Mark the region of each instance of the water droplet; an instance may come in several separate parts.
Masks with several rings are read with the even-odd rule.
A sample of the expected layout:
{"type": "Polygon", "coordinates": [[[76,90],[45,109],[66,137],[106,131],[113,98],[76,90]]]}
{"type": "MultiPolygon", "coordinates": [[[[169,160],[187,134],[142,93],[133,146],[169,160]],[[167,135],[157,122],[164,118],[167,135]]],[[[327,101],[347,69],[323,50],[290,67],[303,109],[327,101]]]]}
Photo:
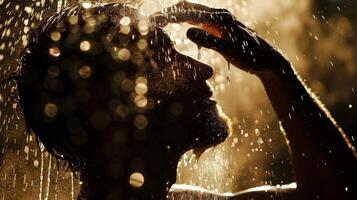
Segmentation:
{"type": "Polygon", "coordinates": [[[201,53],[202,49],[202,46],[197,45],[198,50],[197,55],[197,59],[200,60],[201,60],[201,55],[202,51],[201,53]]]}

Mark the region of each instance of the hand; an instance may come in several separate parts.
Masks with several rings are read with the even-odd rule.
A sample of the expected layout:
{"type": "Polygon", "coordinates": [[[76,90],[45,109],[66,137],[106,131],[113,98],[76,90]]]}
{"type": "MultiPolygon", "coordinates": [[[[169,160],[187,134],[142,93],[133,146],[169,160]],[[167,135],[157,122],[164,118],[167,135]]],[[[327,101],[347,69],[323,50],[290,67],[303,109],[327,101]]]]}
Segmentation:
{"type": "Polygon", "coordinates": [[[192,3],[185,1],[183,1],[173,6],[165,9],[165,12],[155,13],[152,18],[154,23],[162,27],[163,27],[170,23],[181,23],[186,22],[201,28],[192,28],[188,30],[187,37],[199,46],[213,49],[217,51],[225,57],[230,62],[234,65],[248,72],[259,75],[259,73],[267,70],[272,71],[281,70],[280,66],[289,62],[281,55],[281,54],[253,31],[235,19],[235,18],[228,10],[212,8],[199,4],[192,3]]]}

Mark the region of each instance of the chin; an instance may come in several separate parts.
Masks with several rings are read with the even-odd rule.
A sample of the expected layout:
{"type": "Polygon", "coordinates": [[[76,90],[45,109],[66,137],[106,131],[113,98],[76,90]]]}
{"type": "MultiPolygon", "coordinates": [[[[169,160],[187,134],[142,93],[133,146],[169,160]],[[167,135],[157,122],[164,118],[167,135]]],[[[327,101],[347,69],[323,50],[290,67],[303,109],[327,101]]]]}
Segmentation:
{"type": "Polygon", "coordinates": [[[194,115],[192,125],[190,131],[190,135],[194,136],[193,140],[193,144],[192,149],[199,151],[203,151],[211,147],[213,147],[221,143],[228,137],[232,130],[231,126],[231,122],[229,118],[224,114],[220,106],[216,105],[217,102],[210,100],[203,101],[204,106],[202,106],[199,112],[194,115]]]}

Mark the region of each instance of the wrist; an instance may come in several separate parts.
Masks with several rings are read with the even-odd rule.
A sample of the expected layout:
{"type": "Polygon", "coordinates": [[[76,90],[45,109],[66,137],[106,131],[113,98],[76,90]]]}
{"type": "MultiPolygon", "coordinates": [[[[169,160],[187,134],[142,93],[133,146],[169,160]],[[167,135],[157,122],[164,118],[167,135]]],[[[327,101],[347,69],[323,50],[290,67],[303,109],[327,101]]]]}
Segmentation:
{"type": "Polygon", "coordinates": [[[291,81],[293,78],[294,80],[297,76],[295,73],[295,72],[290,63],[285,58],[283,61],[276,64],[275,65],[263,70],[261,70],[255,73],[263,83],[265,85],[270,83],[273,81],[284,81],[282,82],[291,81]]]}

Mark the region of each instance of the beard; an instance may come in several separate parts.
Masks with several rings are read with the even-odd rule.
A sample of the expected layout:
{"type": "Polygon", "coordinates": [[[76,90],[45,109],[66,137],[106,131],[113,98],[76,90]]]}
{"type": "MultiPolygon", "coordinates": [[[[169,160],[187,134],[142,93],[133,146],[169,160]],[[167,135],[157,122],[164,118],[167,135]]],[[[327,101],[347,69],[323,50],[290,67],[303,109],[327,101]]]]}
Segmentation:
{"type": "Polygon", "coordinates": [[[197,155],[202,154],[206,150],[219,144],[223,142],[231,132],[231,122],[229,118],[224,114],[220,107],[213,101],[208,99],[201,102],[199,107],[201,107],[200,111],[193,117],[193,122],[189,129],[190,135],[195,136],[192,138],[193,144],[192,148],[197,155]]]}

